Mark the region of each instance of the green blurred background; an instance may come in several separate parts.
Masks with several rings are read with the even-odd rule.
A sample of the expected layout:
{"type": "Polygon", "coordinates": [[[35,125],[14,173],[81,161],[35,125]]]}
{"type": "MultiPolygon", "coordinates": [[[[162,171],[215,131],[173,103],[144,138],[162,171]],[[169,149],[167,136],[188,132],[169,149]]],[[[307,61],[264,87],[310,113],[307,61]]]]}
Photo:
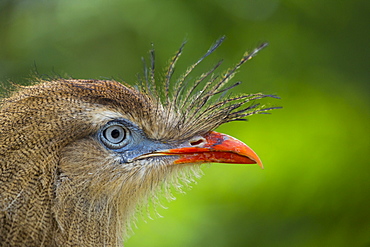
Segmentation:
{"type": "Polygon", "coordinates": [[[265,40],[271,44],[242,68],[234,80],[243,80],[240,91],[278,94],[282,100],[271,99],[271,104],[285,107],[270,114],[254,116],[247,122],[230,123],[218,129],[244,141],[256,151],[264,162],[265,171],[256,166],[224,165],[204,166],[205,175],[186,195],[177,194],[177,201],[163,203],[170,209],[158,209],[163,218],[154,216],[155,220],[140,221],[134,235],[126,242],[124,246],[226,246],[370,246],[370,215],[369,102],[370,84],[369,47],[370,1],[359,1],[235,0],[176,1],[122,0],[0,0],[0,78],[3,83],[9,80],[24,84],[35,67],[39,74],[55,74],[77,78],[119,78],[133,84],[142,69],[141,57],[147,57],[152,42],[156,49],[157,68],[163,68],[184,40],[188,41],[176,72],[185,70],[186,66],[198,59],[218,37],[226,35],[227,39],[214,55],[208,58],[201,68],[209,68],[221,58],[225,58],[224,68],[234,65],[246,50],[250,50],[265,40]]]}

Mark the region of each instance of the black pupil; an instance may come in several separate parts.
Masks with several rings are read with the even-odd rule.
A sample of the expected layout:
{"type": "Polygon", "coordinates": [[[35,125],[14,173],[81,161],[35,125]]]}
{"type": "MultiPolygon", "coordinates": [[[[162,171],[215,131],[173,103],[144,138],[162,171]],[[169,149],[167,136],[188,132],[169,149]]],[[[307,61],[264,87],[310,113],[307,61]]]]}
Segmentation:
{"type": "Polygon", "coordinates": [[[113,131],[112,129],[111,136],[111,137],[116,139],[117,138],[120,136],[120,131],[116,129],[114,129],[113,131]]]}

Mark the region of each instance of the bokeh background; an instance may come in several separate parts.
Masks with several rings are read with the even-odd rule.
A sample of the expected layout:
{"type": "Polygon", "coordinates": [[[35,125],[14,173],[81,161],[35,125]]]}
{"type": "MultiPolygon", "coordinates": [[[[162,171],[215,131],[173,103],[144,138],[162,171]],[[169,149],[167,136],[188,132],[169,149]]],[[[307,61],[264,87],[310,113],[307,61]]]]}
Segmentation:
{"type": "Polygon", "coordinates": [[[138,74],[142,72],[141,56],[146,58],[153,42],[156,50],[157,68],[163,68],[184,40],[188,41],[177,69],[177,75],[203,54],[217,38],[226,35],[226,40],[216,53],[209,57],[200,68],[208,69],[221,58],[225,58],[224,69],[235,64],[246,51],[267,40],[271,45],[241,68],[235,79],[245,82],[236,91],[279,94],[281,100],[270,99],[271,104],[285,107],[268,115],[252,116],[248,122],[230,123],[218,129],[244,141],[256,151],[264,162],[265,171],[256,166],[224,165],[217,164],[204,167],[205,176],[185,195],[176,193],[177,201],[163,203],[170,208],[157,210],[164,218],[154,216],[155,220],[140,221],[134,235],[126,242],[124,246],[212,246],[216,247],[237,246],[370,246],[370,189],[369,128],[370,124],[369,103],[370,82],[369,47],[370,1],[348,0],[306,1],[300,0],[205,0],[199,1],[125,0],[0,0],[0,78],[3,85],[10,81],[26,84],[32,73],[99,79],[116,77],[134,85],[138,74]]]}

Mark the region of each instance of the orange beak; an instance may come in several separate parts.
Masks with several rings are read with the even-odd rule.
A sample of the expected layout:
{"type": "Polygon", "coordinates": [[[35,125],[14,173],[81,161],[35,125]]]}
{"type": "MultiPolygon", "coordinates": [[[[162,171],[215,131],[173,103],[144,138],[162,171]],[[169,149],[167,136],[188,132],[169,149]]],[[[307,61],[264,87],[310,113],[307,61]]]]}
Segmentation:
{"type": "Polygon", "coordinates": [[[260,159],[256,153],[244,143],[228,135],[216,132],[211,132],[205,136],[204,135],[205,140],[199,145],[197,145],[171,149],[159,153],[167,155],[177,155],[180,157],[173,163],[177,164],[196,163],[212,163],[210,162],[219,163],[242,164],[258,164],[263,170],[263,165],[260,159]]]}

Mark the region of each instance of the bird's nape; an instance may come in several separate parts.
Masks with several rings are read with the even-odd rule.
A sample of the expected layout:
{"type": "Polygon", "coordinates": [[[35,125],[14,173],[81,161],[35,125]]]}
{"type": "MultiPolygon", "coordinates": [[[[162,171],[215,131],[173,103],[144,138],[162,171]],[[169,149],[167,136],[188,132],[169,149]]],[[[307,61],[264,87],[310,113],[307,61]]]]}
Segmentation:
{"type": "Polygon", "coordinates": [[[164,195],[171,198],[170,187],[180,188],[200,175],[199,164],[211,162],[251,164],[256,163],[262,167],[262,162],[252,149],[237,139],[214,131],[220,125],[274,109],[274,107],[264,107],[252,102],[265,97],[277,97],[273,95],[255,94],[232,96],[228,91],[240,83],[228,84],[240,66],[255,55],[265,44],[243,56],[240,62],[220,76],[213,75],[221,63],[194,79],[192,86],[188,81],[195,67],[216,49],[223,42],[222,37],[197,62],[192,65],[176,81],[172,77],[175,65],[183,49],[183,45],[171,61],[161,85],[154,80],[154,59],[145,73],[138,90],[131,86],[113,80],[37,79],[33,86],[23,87],[2,101],[0,112],[0,239],[2,246],[121,246],[136,212],[150,203],[157,204],[159,191],[165,190],[164,195]]]}

